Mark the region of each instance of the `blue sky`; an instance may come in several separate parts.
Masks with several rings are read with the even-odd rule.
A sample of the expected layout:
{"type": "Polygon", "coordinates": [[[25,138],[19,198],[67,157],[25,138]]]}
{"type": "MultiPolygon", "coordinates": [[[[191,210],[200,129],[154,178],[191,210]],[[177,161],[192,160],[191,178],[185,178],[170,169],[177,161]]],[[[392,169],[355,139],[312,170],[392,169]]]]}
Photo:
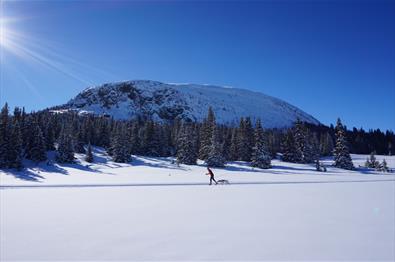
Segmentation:
{"type": "Polygon", "coordinates": [[[3,33],[1,49],[1,103],[7,102],[12,106],[24,106],[30,111],[64,103],[88,86],[115,81],[135,79],[146,79],[170,82],[213,84],[231,86],[259,91],[282,99],[313,115],[324,124],[335,123],[337,116],[349,127],[395,129],[395,1],[354,1],[200,1],[159,1],[2,1],[1,14],[3,33]]]}

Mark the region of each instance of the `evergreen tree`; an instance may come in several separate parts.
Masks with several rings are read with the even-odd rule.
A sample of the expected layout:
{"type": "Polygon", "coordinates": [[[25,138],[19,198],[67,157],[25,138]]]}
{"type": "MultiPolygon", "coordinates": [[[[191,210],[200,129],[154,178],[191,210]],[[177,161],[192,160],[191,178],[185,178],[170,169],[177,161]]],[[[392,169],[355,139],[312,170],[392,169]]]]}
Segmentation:
{"type": "Polygon", "coordinates": [[[282,160],[286,162],[297,162],[296,151],[294,136],[292,130],[288,129],[284,137],[284,139],[282,143],[282,160]]]}
{"type": "Polygon", "coordinates": [[[206,160],[212,147],[212,140],[213,132],[214,130],[216,125],[215,120],[215,116],[213,111],[211,107],[209,107],[208,112],[207,118],[203,121],[200,132],[200,140],[199,153],[198,155],[200,160],[206,160]]]}
{"type": "Polygon", "coordinates": [[[70,163],[74,162],[74,154],[73,141],[70,129],[63,126],[63,127],[60,134],[56,155],[56,160],[60,163],[70,163]]]}
{"type": "Polygon", "coordinates": [[[92,150],[91,144],[89,143],[87,148],[85,160],[86,161],[90,163],[93,163],[94,159],[93,155],[92,150]]]}
{"type": "Polygon", "coordinates": [[[126,132],[124,128],[120,127],[115,130],[114,140],[113,138],[113,140],[112,157],[114,161],[115,162],[122,163],[126,163],[130,162],[131,158],[130,157],[129,148],[127,142],[126,132]]]}
{"type": "Polygon", "coordinates": [[[271,158],[270,153],[268,150],[268,143],[267,138],[262,128],[260,120],[257,120],[255,130],[255,146],[253,147],[252,160],[251,166],[261,168],[266,169],[271,167],[271,158]]]}
{"type": "Polygon", "coordinates": [[[10,140],[10,150],[8,154],[8,167],[10,168],[14,168],[19,169],[23,167],[22,160],[23,159],[22,152],[22,140],[20,128],[18,121],[15,121],[13,126],[11,135],[10,140]]]}
{"type": "Polygon", "coordinates": [[[31,126],[31,131],[29,136],[28,139],[25,152],[25,157],[35,162],[38,162],[43,161],[47,159],[46,152],[46,147],[45,142],[42,131],[39,125],[36,120],[31,120],[34,121],[29,124],[30,128],[31,126]]]}
{"type": "Polygon", "coordinates": [[[250,162],[251,160],[252,153],[252,149],[254,145],[254,131],[252,127],[251,120],[248,116],[246,119],[241,118],[240,123],[239,131],[238,133],[239,137],[238,138],[238,160],[250,162]]]}
{"type": "Polygon", "coordinates": [[[77,153],[85,154],[86,152],[84,146],[85,145],[83,136],[83,132],[80,127],[77,127],[77,133],[74,138],[74,144],[73,142],[74,150],[77,153]]]}
{"type": "Polygon", "coordinates": [[[346,138],[345,135],[345,130],[342,124],[340,119],[337,120],[336,131],[336,142],[334,152],[334,161],[335,161],[334,165],[337,167],[349,170],[353,170],[354,168],[351,157],[349,151],[346,138]]]}
{"type": "Polygon", "coordinates": [[[193,130],[191,126],[186,124],[183,124],[180,132],[179,133],[179,137],[177,141],[177,159],[178,163],[181,163],[189,165],[195,165],[197,160],[197,150],[195,141],[196,139],[194,136],[193,130]]]}
{"type": "Polygon", "coordinates": [[[320,154],[323,156],[331,156],[333,153],[333,141],[331,135],[327,132],[323,135],[321,135],[320,140],[320,154]]]}
{"type": "Polygon", "coordinates": [[[366,161],[365,163],[365,167],[372,168],[376,169],[380,167],[380,165],[379,161],[376,160],[375,153],[376,153],[374,150],[373,152],[371,152],[370,156],[366,161]]]}
{"type": "Polygon", "coordinates": [[[205,162],[208,166],[213,167],[224,167],[226,161],[223,155],[222,154],[223,150],[222,150],[220,141],[219,136],[219,131],[217,127],[215,127],[212,135],[211,146],[209,153],[205,162]]]}
{"type": "Polygon", "coordinates": [[[308,163],[309,161],[308,157],[306,154],[309,150],[309,146],[307,142],[307,137],[306,130],[303,124],[300,120],[299,118],[298,118],[295,124],[294,129],[295,153],[295,155],[294,155],[296,164],[297,163],[308,163]]]}
{"type": "Polygon", "coordinates": [[[9,118],[9,113],[8,104],[6,103],[2,109],[0,115],[0,168],[6,168],[9,166],[8,155],[11,146],[10,142],[11,128],[9,118]]]}
{"type": "Polygon", "coordinates": [[[239,156],[238,149],[238,143],[239,145],[238,139],[239,135],[238,134],[238,130],[237,128],[233,128],[231,137],[231,141],[229,153],[229,159],[230,161],[234,161],[238,160],[238,154],[239,156]]]}
{"type": "Polygon", "coordinates": [[[44,138],[46,147],[46,150],[54,150],[55,148],[54,144],[55,142],[55,137],[54,133],[55,131],[53,125],[51,121],[48,121],[45,126],[44,138]]]}

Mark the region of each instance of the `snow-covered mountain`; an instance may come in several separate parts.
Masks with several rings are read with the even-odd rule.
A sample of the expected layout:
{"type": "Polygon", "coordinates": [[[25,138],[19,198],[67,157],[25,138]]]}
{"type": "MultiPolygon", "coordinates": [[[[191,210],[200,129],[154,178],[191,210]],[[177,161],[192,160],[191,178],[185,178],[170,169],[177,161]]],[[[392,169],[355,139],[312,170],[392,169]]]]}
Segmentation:
{"type": "Polygon", "coordinates": [[[76,110],[82,113],[92,113],[100,115],[104,114],[112,116],[116,119],[127,119],[139,116],[149,117],[156,121],[164,121],[179,118],[194,121],[201,121],[206,117],[209,106],[213,108],[218,123],[235,123],[242,117],[260,118],[266,128],[291,126],[298,117],[303,121],[315,124],[319,124],[318,120],[294,106],[284,101],[264,94],[243,89],[232,88],[208,85],[186,84],[169,84],[147,80],[135,80],[115,83],[111,83],[85,89],[61,108],[76,110]]]}

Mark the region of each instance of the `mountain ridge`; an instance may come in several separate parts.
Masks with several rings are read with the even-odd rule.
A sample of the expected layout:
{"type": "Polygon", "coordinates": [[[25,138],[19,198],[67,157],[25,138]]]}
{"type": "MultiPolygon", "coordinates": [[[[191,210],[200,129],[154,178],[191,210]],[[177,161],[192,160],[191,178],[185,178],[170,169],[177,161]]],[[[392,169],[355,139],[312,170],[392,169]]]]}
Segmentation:
{"type": "Polygon", "coordinates": [[[158,122],[170,121],[178,118],[188,121],[201,121],[206,117],[208,108],[211,106],[216,116],[217,122],[225,124],[237,123],[241,117],[250,117],[254,120],[260,118],[266,128],[281,128],[291,126],[298,118],[302,121],[318,125],[319,121],[309,114],[294,106],[280,99],[255,91],[245,89],[212,85],[173,83],[169,84],[151,80],[130,80],[99,85],[86,88],[76,96],[60,107],[67,110],[75,110],[82,114],[87,113],[112,116],[116,119],[128,119],[138,117],[150,118],[158,122]]]}

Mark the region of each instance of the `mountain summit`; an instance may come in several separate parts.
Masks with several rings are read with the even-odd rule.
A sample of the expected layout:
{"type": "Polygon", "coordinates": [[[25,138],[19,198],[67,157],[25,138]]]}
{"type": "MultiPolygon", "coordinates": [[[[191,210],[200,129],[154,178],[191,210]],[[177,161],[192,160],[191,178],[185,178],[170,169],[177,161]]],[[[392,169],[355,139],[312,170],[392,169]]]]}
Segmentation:
{"type": "Polygon", "coordinates": [[[147,80],[135,80],[115,83],[109,83],[86,89],[60,108],[75,110],[82,113],[104,114],[109,115],[117,119],[130,119],[138,116],[151,118],[156,121],[162,122],[178,118],[190,121],[201,121],[206,117],[208,109],[211,105],[218,123],[237,123],[241,117],[250,117],[254,119],[260,118],[266,128],[278,128],[291,126],[299,118],[303,121],[314,124],[319,124],[318,120],[294,106],[282,100],[257,92],[241,89],[209,85],[187,84],[169,84],[147,80]]]}

